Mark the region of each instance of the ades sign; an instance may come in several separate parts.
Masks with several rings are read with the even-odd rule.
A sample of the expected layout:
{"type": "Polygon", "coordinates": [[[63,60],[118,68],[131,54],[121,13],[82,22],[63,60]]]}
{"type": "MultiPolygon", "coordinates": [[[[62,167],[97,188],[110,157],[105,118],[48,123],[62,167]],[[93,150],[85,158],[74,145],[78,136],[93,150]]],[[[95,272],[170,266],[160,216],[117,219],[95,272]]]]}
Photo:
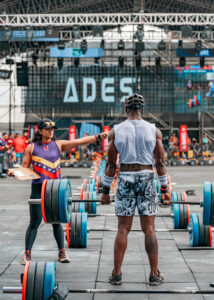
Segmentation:
{"type": "Polygon", "coordinates": [[[116,81],[114,77],[104,77],[101,81],[97,82],[94,77],[82,77],[82,86],[81,88],[82,92],[78,93],[76,82],[74,77],[70,77],[67,82],[63,102],[66,103],[77,103],[81,102],[86,103],[92,103],[99,97],[103,102],[108,103],[114,103],[116,98],[116,94],[118,91],[118,87],[120,93],[124,95],[118,101],[123,102],[125,98],[129,95],[133,93],[133,86],[136,82],[136,78],[130,77],[126,77],[120,78],[119,83],[119,87],[115,85],[116,81]],[[100,96],[97,95],[97,91],[100,91],[100,96]]]}

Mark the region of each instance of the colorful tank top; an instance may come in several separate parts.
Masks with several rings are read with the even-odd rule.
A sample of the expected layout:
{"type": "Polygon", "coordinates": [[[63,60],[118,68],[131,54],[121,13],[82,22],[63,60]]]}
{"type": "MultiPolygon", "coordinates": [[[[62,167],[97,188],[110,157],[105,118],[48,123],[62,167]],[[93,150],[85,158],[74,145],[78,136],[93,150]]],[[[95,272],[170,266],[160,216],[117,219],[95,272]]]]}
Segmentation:
{"type": "Polygon", "coordinates": [[[60,160],[60,152],[56,142],[52,141],[48,143],[43,143],[35,142],[34,147],[32,155],[32,161],[33,169],[37,174],[41,176],[41,178],[39,179],[34,180],[31,182],[35,184],[39,184],[41,183],[46,179],[60,179],[61,177],[60,160]]]}

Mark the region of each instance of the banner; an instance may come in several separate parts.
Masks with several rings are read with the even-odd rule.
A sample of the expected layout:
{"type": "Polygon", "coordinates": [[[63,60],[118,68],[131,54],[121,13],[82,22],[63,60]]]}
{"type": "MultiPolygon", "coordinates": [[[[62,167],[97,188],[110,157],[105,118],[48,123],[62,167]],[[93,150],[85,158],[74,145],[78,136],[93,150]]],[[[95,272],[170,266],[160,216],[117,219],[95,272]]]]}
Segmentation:
{"type": "MultiPolygon", "coordinates": [[[[102,149],[103,151],[107,151],[109,143],[108,142],[108,137],[107,139],[103,139],[102,142],[102,149]]],[[[107,132],[110,131],[110,127],[108,126],[104,126],[103,128],[103,132],[107,132]]]]}
{"type": "Polygon", "coordinates": [[[187,126],[185,125],[181,125],[180,128],[179,144],[179,151],[182,152],[187,152],[188,148],[187,139],[188,135],[187,134],[187,126]]]}
{"type": "MultiPolygon", "coordinates": [[[[70,126],[69,129],[69,140],[72,141],[72,140],[77,138],[76,127],[77,126],[70,126]]],[[[76,149],[77,148],[73,148],[71,151],[71,153],[75,153],[76,149]]]]}

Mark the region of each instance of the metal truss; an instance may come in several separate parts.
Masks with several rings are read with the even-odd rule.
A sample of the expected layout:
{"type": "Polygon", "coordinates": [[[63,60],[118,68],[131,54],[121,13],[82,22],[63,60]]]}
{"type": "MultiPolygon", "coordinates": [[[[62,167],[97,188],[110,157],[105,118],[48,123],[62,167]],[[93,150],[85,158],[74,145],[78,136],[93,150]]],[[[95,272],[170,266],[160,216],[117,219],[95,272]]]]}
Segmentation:
{"type": "Polygon", "coordinates": [[[26,15],[0,15],[0,26],[23,27],[23,26],[44,27],[44,26],[67,27],[77,24],[81,26],[87,26],[100,25],[104,26],[129,25],[136,25],[141,24],[154,26],[169,25],[175,26],[188,25],[204,26],[205,25],[213,25],[214,21],[214,14],[155,14],[146,14],[142,13],[134,14],[123,13],[118,14],[114,13],[115,14],[42,14],[34,15],[30,14],[26,15]]]}

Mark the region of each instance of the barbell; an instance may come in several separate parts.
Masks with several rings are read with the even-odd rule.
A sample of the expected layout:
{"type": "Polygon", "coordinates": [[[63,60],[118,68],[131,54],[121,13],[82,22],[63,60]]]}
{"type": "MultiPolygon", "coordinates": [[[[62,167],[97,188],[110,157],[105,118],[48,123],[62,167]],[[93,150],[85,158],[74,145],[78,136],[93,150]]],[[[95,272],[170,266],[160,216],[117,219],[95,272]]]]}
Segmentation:
{"type": "MultiPolygon", "coordinates": [[[[74,213],[73,211],[70,222],[66,224],[65,232],[66,230],[66,237],[67,243],[69,248],[87,248],[87,232],[95,232],[99,231],[106,232],[115,232],[119,229],[109,228],[87,228],[87,213],[83,212],[84,213],[74,213]]],[[[192,213],[190,217],[189,225],[187,229],[156,229],[155,232],[189,232],[189,241],[190,247],[196,247],[200,246],[207,247],[212,247],[212,228],[209,226],[204,226],[202,220],[202,216],[198,214],[192,213]]],[[[135,229],[130,231],[139,232],[143,231],[139,229],[135,229]]]]}
{"type": "MultiPolygon", "coordinates": [[[[22,300],[33,300],[31,299],[40,300],[48,300],[51,295],[53,294],[54,290],[57,285],[56,276],[56,262],[27,262],[25,266],[24,271],[22,283],[22,287],[3,287],[3,294],[22,294],[22,300]]],[[[163,289],[159,290],[137,289],[131,289],[127,290],[123,289],[77,289],[69,288],[69,293],[76,293],[105,294],[214,294],[214,289],[202,290],[195,289],[171,290],[165,290],[163,289]]]]}

